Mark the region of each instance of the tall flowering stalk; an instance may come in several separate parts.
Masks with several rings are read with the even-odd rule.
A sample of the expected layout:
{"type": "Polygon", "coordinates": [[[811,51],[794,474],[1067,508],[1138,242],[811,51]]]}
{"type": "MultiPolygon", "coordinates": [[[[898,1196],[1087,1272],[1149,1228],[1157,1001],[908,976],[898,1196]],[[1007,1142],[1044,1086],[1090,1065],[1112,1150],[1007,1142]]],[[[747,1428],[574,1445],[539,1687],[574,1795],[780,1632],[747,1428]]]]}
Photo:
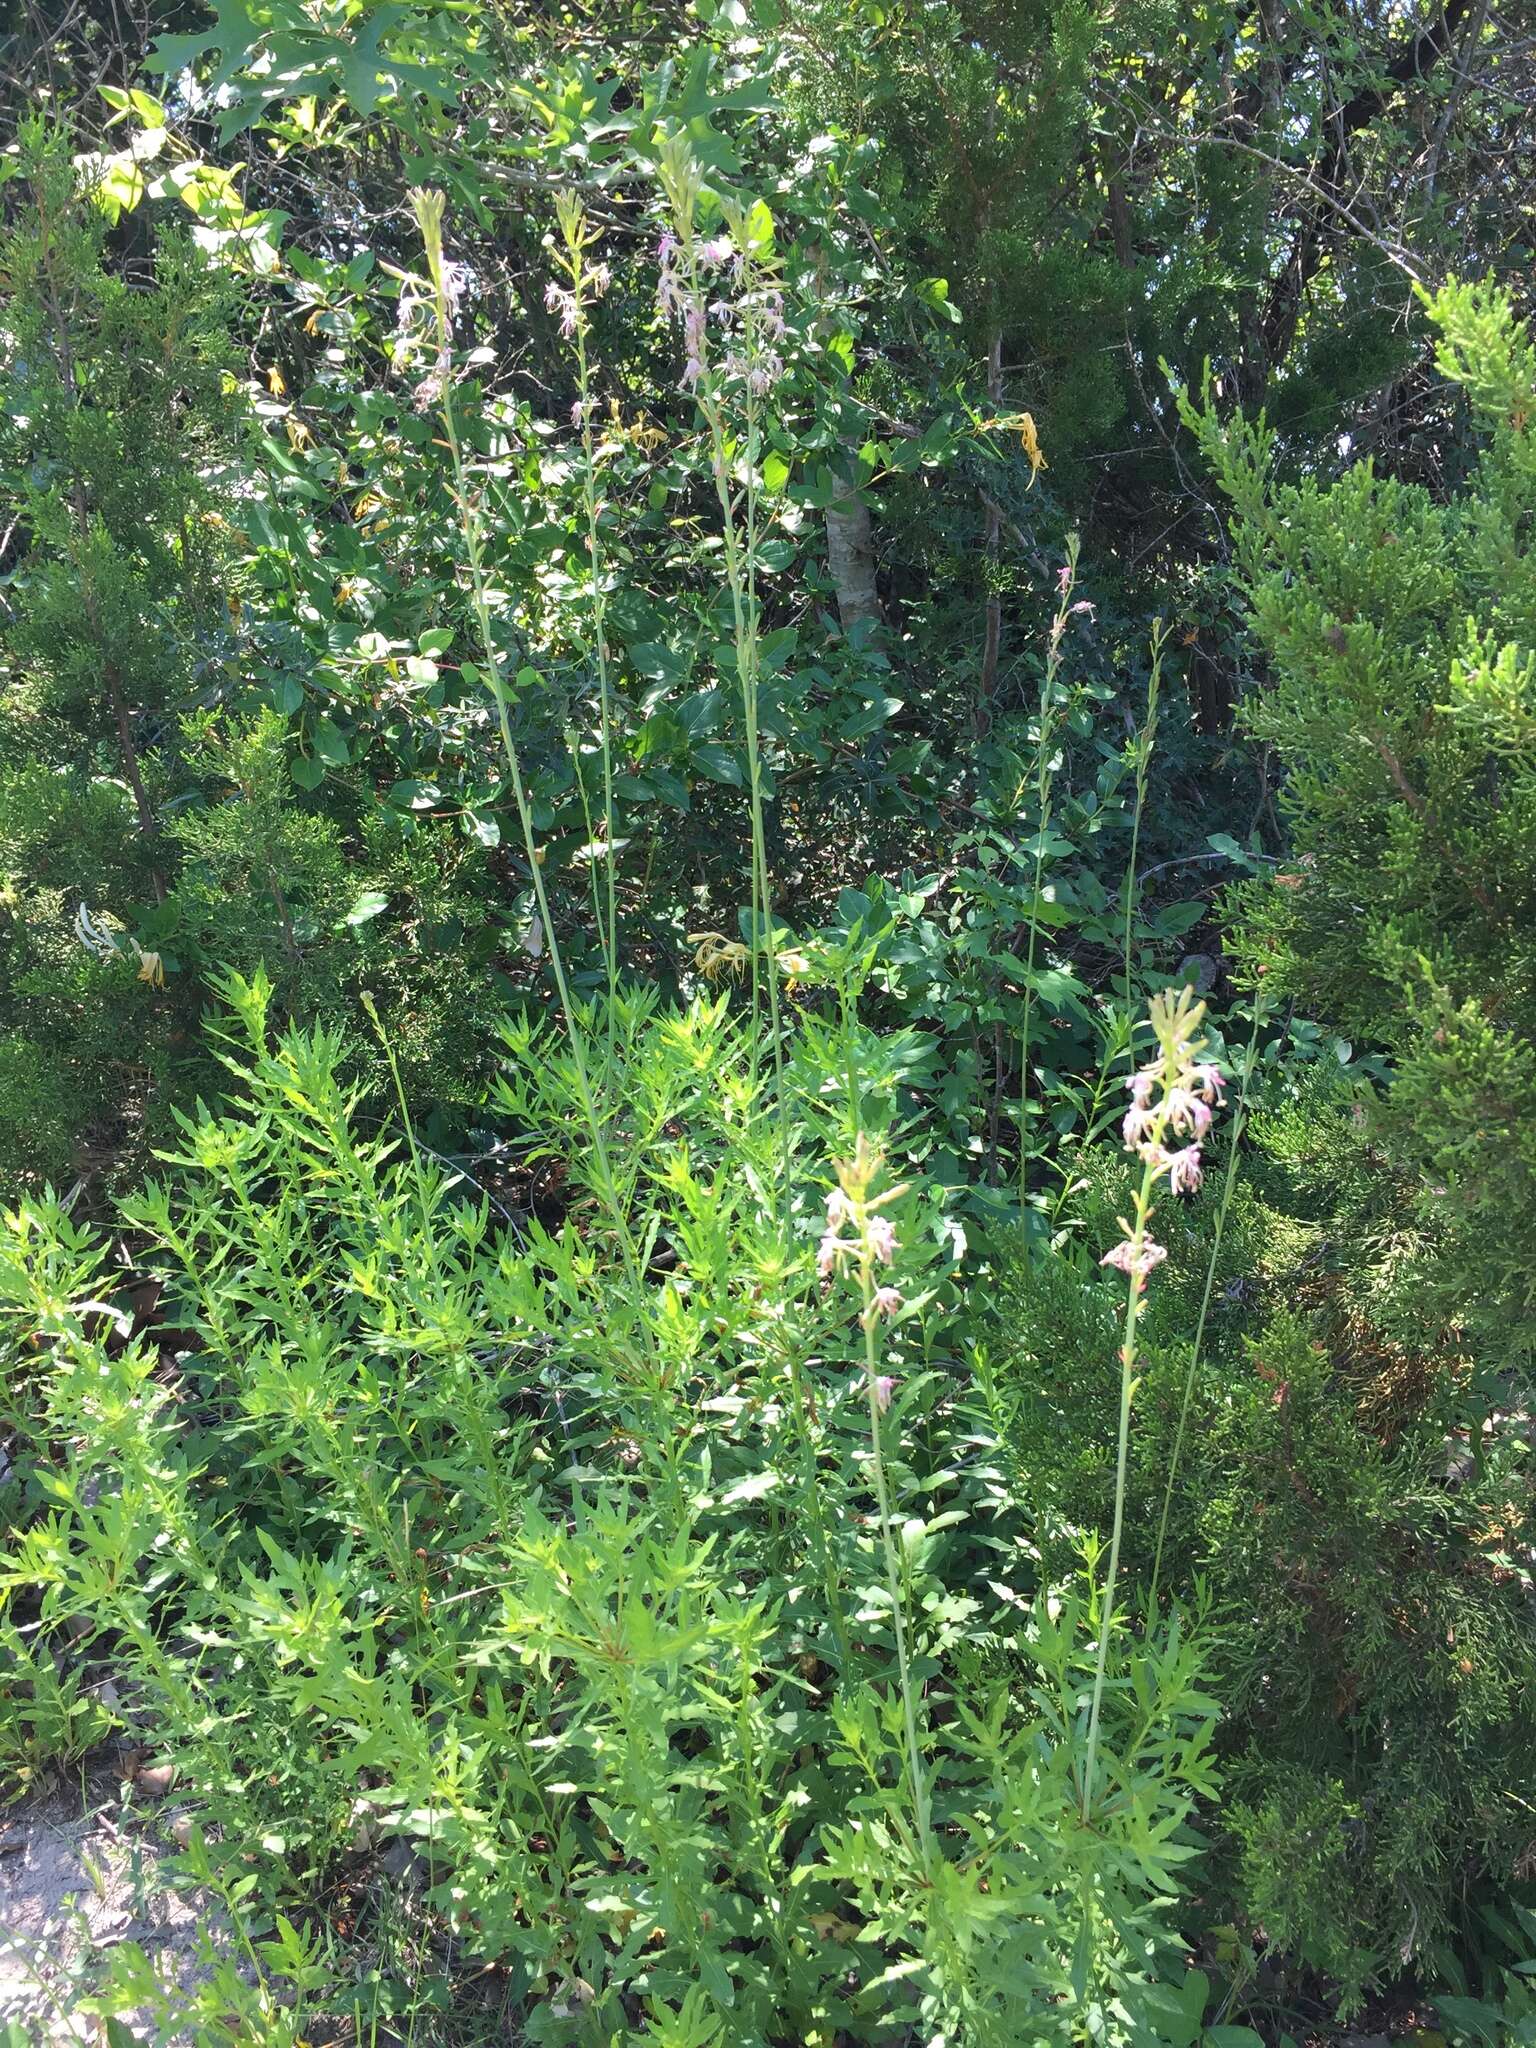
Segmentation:
{"type": "Polygon", "coordinates": [[[788,1123],[783,1087],[777,947],[764,828],[764,787],[760,740],[761,614],[757,587],[764,404],[785,372],[782,348],[786,333],[783,302],[764,261],[772,227],[765,210],[725,205],[726,232],[704,237],[696,226],[703,189],[702,174],[684,137],[673,135],[661,147],[659,172],[671,219],[659,245],[658,307],[664,319],[680,323],[685,354],[681,383],[695,401],[707,431],[712,475],[721,512],[722,549],[732,609],[734,652],[746,740],[751,821],[752,1038],[754,1066],[760,1059],[760,1017],[764,984],[787,1182],[788,1123]]]}
{"type": "MultiPolygon", "coordinates": [[[[1083,1124],[1083,1143],[1093,1143],[1113,1121],[1111,1080],[1123,1052],[1128,1053],[1134,1065],[1136,1030],[1132,991],[1132,946],[1135,912],[1139,899],[1138,863],[1141,832],[1157,730],[1166,627],[1161,618],[1153,622],[1146,716],[1135,737],[1132,757],[1135,781],[1131,839],[1123,888],[1122,959],[1124,1009],[1111,1008],[1103,1032],[1103,1047],[1083,1124]]],[[[1070,1172],[1064,1174],[1049,1219],[1053,1233],[1059,1226],[1068,1201],[1079,1184],[1070,1172]]]]}
{"type": "Polygon", "coordinates": [[[1151,635],[1152,658],[1149,676],[1146,716],[1137,734],[1134,753],[1135,785],[1132,832],[1124,892],[1123,949],[1123,970],[1127,1010],[1132,1005],[1132,944],[1135,912],[1139,895],[1137,868],[1141,827],[1144,814],[1151,761],[1155,745],[1162,668],[1167,629],[1163,619],[1153,620],[1151,635]]]}
{"type": "Polygon", "coordinates": [[[1238,1093],[1228,1140],[1228,1151],[1202,1296],[1183,1387],[1179,1417],[1165,1482],[1148,1595],[1148,1613],[1155,1611],[1172,1499],[1183,1449],[1196,1375],[1198,1371],[1220,1255],[1235,1182],[1241,1136],[1246,1126],[1250,1088],[1257,1059],[1259,1034],[1268,1010],[1262,991],[1255,996],[1250,1034],[1238,1083],[1238,1093]]]}
{"type": "Polygon", "coordinates": [[[902,1307],[902,1295],[889,1277],[899,1243],[888,1211],[907,1191],[905,1184],[878,1190],[884,1171],[883,1153],[860,1131],[852,1159],[836,1164],[838,1184],[827,1196],[826,1227],[818,1250],[818,1269],[824,1280],[851,1271],[859,1286],[864,1347],[864,1387],[869,1410],[871,1456],[897,1659],[911,1797],[924,1864],[931,1856],[931,1801],[917,1733],[917,1715],[905,1625],[900,1568],[882,1447],[882,1417],[890,1407],[895,1378],[881,1371],[880,1330],[902,1307]]]}
{"type": "Polygon", "coordinates": [[[483,678],[494,705],[537,907],[548,943],[550,963],[567,1028],[578,1091],[605,1201],[618,1235],[637,1301],[642,1295],[640,1264],[613,1172],[607,1138],[592,1089],[585,1035],[571,997],[560,944],[549,906],[532,810],[509,714],[510,697],[492,627],[479,517],[471,495],[452,394],[451,316],[454,303],[454,277],[443,250],[445,202],[441,191],[413,188],[409,198],[422,235],[435,315],[437,347],[436,366],[417,394],[418,401],[439,406],[454,479],[455,496],[470,574],[470,594],[483,656],[483,678]]]}
{"type": "Polygon", "coordinates": [[[1076,613],[1091,613],[1091,605],[1073,599],[1080,539],[1075,533],[1067,539],[1067,558],[1057,574],[1058,602],[1049,633],[1038,711],[1035,757],[1036,830],[1020,1041],[1019,1151],[1019,1196],[1022,1204],[1028,1192],[1029,1146],[1028,1122],[1034,986],[1045,851],[1052,813],[1055,736],[1063,708],[1058,686],[1063,641],[1069,619],[1076,613]]]}
{"type": "Polygon", "coordinates": [[[1125,1147],[1141,1161],[1142,1173],[1130,1220],[1121,1219],[1122,1238],[1100,1261],[1127,1276],[1127,1302],[1120,1351],[1121,1381],[1114,1512],[1106,1578],[1098,1614],[1098,1645],[1083,1771],[1081,1812],[1085,1821],[1091,1812],[1097,1745],[1123,1529],[1131,1409],[1136,1388],[1137,1330],[1148,1275],[1166,1258],[1165,1248],[1150,1236],[1154,1197],[1161,1182],[1175,1195],[1198,1191],[1203,1177],[1201,1145],[1226,1085],[1219,1067],[1209,1059],[1201,1028],[1206,1008],[1187,987],[1153,996],[1148,1019],[1158,1048],[1153,1058],[1128,1080],[1132,1100],[1121,1129],[1125,1147]]]}
{"type": "Polygon", "coordinates": [[[617,861],[613,756],[613,699],[607,627],[607,587],[600,536],[601,509],[593,421],[592,374],[589,354],[590,308],[607,292],[611,279],[608,264],[591,256],[599,238],[591,228],[579,197],[567,190],[556,193],[557,242],[552,253],[559,276],[546,287],[545,305],[558,316],[562,336],[573,345],[578,394],[572,409],[572,421],[579,434],[582,451],[581,484],[587,546],[592,649],[599,689],[604,816],[604,862],[606,897],[602,934],[608,981],[608,1054],[612,1064],[619,967],[616,868],[617,861]]]}

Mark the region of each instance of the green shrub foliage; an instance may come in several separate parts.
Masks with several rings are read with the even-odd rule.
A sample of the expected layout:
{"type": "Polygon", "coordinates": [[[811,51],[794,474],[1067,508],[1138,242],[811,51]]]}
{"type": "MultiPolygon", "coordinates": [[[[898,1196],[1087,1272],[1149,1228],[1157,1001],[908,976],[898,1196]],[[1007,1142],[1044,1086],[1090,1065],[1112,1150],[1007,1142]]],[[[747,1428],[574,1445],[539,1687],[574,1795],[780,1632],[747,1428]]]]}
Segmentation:
{"type": "Polygon", "coordinates": [[[509,1033],[504,1100],[567,1170],[563,1227],[524,1223],[413,1148],[367,1135],[333,1034],[269,1035],[269,984],[229,982],[231,1106],[187,1119],[168,1171],[122,1209],[160,1294],[141,1328],[113,1302],[103,1246],[49,1204],[10,1216],[0,1306],[29,1369],[18,1393],[28,1509],[13,1536],[8,1607],[36,1644],[72,1645],[46,1694],[23,1663],[4,1678],[10,1763],[25,1766],[42,1740],[85,1741],[78,1684],[102,1660],[169,1765],[196,1824],[185,1870],[260,1911],[287,1904],[370,1848],[410,1845],[432,1910],[481,1961],[502,1964],[527,2039],[576,2041],[699,2008],[715,2039],[882,2037],[892,2021],[985,2042],[1075,2040],[1081,2014],[1121,2041],[1158,1958],[1178,1955],[1167,1907],[1196,1846],[1187,1818],[1211,1783],[1200,1653],[1179,1620],[1113,1667],[1094,1804],[1078,1810],[1093,1619],[1075,1568],[1048,1586],[997,1471],[987,1400],[931,1335],[922,1305],[955,1289],[941,1205],[918,1181],[890,1188],[891,1274],[907,1299],[870,1379],[857,1290],[810,1259],[830,1155],[894,1156],[892,1069],[855,1023],[795,1048],[804,1225],[792,1252],[759,1201],[780,1141],[724,999],[665,1015],[640,1002],[613,1020],[624,1093],[604,1105],[627,1204],[652,1264],[629,1275],[604,1211],[611,1187],[569,1142],[579,1093],[572,1066],[546,1038],[509,1033]],[[906,1770],[894,1637],[904,1608],[921,1699],[916,1788],[906,1770]],[[889,1491],[896,1578],[880,1558],[889,1491]]]}
{"type": "Polygon", "coordinates": [[[1536,1328],[1536,1121],[1529,1112],[1536,1079],[1536,559],[1529,544],[1536,507],[1536,348],[1505,297],[1487,287],[1452,284],[1430,302],[1442,369],[1464,395],[1478,450],[1466,475],[1445,498],[1359,463],[1336,482],[1279,483],[1264,422],[1219,430],[1212,414],[1189,411],[1236,511],[1237,568],[1271,672],[1244,707],[1247,727],[1280,757],[1292,854],[1276,884],[1252,884],[1235,894],[1236,940],[1270,986],[1395,1053],[1398,1072],[1374,1119],[1391,1154],[1418,1177],[1411,1199],[1421,1238],[1410,1262],[1426,1337],[1437,1320],[1470,1328],[1489,1359],[1528,1361],[1536,1328]]]}
{"type": "MultiPolygon", "coordinates": [[[[1163,1567],[1176,1589],[1203,1582],[1212,1600],[1224,1794],[1214,1825],[1208,1920],[1233,1923],[1338,1984],[1347,2007],[1407,1965],[1467,1936],[1480,1906],[1518,1889],[1530,1864],[1536,1791],[1528,1429],[1523,1413],[1479,1399],[1476,1359],[1442,1345],[1424,1351],[1391,1327],[1392,1290],[1362,1291],[1354,1268],[1366,1243],[1401,1285],[1416,1247],[1403,1222],[1401,1181],[1362,1128],[1363,1083],[1325,1065],[1286,1070],[1277,1059],[1257,1083],[1255,1108],[1220,1247],[1213,1247],[1208,1207],[1163,1220],[1170,1257],[1151,1296],[1129,1544],[1133,1574],[1148,1589],[1202,1290],[1213,1272],[1213,1300],[1171,1497],[1163,1567]]],[[[1043,1289],[1027,1264],[1007,1283],[999,1376],[1020,1401],[1012,1436],[1033,1478],[1046,1557],[1083,1525],[1108,1524],[1115,1293],[1070,1264],[1043,1289]]],[[[1120,1161],[1108,1154],[1084,1161],[1079,1218],[1089,1244],[1107,1240],[1128,1195],[1120,1161]]]]}
{"type": "Polygon", "coordinates": [[[1530,2039],[1536,1797],[1530,1421],[1536,1300],[1536,378],[1520,136],[1531,54],[1500,7],[724,0],[566,9],[356,0],[49,8],[37,0],[0,41],[0,619],[0,1777],[25,1799],[120,1768],[127,1829],[159,1836],[167,1879],[221,1912],[191,1983],[134,1944],[48,1963],[70,2029],[213,2048],[346,2040],[831,2048],[1285,2048],[1340,2013],[1461,2042],[1530,2039]]]}

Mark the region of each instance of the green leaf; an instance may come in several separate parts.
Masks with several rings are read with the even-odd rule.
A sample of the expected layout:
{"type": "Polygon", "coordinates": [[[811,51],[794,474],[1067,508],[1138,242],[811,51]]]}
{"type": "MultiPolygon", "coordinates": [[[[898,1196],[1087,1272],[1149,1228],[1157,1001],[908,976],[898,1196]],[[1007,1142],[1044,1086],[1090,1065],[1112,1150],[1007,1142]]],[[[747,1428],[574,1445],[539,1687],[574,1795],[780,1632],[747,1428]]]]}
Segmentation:
{"type": "Polygon", "coordinates": [[[343,920],[344,925],[355,927],[372,920],[388,908],[390,897],[385,891],[367,890],[361,894],[343,920]]]}
{"type": "Polygon", "coordinates": [[[332,720],[322,716],[314,724],[312,739],[316,755],[328,766],[344,766],[350,764],[351,754],[348,738],[332,720]]]}
{"type": "Polygon", "coordinates": [[[312,756],[299,755],[290,763],[290,774],[295,784],[303,790],[312,791],[319,787],[324,778],[324,765],[312,756]]]}
{"type": "Polygon", "coordinates": [[[781,1475],[772,1468],[751,1475],[735,1484],[720,1498],[719,1505],[725,1507],[760,1498],[780,1485],[781,1475]]]}
{"type": "Polygon", "coordinates": [[[719,743],[703,743],[692,748],[689,759],[692,766],[708,779],[735,787],[743,787],[746,778],[739,758],[735,751],[719,743]]]}

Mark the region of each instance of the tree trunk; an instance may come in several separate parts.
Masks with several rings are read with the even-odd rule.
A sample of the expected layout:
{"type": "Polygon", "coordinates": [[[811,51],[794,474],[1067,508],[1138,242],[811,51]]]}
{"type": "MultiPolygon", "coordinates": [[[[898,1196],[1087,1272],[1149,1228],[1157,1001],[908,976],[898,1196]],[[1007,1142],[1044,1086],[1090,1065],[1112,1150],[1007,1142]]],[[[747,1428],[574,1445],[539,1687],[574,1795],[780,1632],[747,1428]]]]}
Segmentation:
{"type": "Polygon", "coordinates": [[[836,593],[841,627],[847,636],[859,622],[883,623],[884,615],[878,592],[872,519],[869,507],[852,483],[841,486],[837,500],[826,509],[827,562],[836,593]]]}

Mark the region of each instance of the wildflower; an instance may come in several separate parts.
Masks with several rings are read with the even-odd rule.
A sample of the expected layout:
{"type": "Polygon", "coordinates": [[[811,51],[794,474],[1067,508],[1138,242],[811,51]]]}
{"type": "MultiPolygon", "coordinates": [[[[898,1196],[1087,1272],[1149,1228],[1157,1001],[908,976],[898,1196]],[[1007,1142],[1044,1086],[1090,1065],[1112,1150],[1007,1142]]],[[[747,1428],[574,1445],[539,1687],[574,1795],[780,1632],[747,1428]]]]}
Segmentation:
{"type": "Polygon", "coordinates": [[[742,942],[729,940],[717,931],[688,934],[690,943],[695,945],[695,967],[706,979],[714,980],[726,973],[739,976],[744,970],[750,957],[747,947],[742,942]]]}
{"type": "Polygon", "coordinates": [[[1198,1033],[1205,1008],[1185,989],[1153,998],[1149,1017],[1158,1043],[1157,1053],[1126,1083],[1133,1099],[1120,1127],[1126,1149],[1138,1155],[1146,1170],[1137,1204],[1136,1229],[1122,1221],[1123,1239],[1100,1261],[1129,1275],[1136,1289],[1166,1253],[1143,1234],[1151,1213],[1150,1198],[1154,1182],[1165,1175],[1171,1192],[1177,1195],[1196,1192],[1204,1180],[1200,1143],[1211,1126],[1214,1105],[1221,1102],[1224,1082],[1218,1065],[1204,1057],[1205,1043],[1198,1033]],[[1171,1134],[1188,1142],[1169,1151],[1165,1142],[1171,1134]]]}
{"type": "Polygon", "coordinates": [[[1149,1107],[1133,1106],[1127,1113],[1122,1124],[1122,1133],[1125,1149],[1135,1152],[1151,1142],[1160,1122],[1158,1113],[1149,1107]]]}
{"type": "Polygon", "coordinates": [[[865,1237],[871,1253],[880,1264],[889,1265],[893,1263],[896,1246],[896,1238],[894,1228],[887,1216],[877,1213],[869,1216],[865,1224],[865,1237]]]}
{"type": "Polygon", "coordinates": [[[679,264],[680,246],[676,236],[669,231],[664,231],[660,238],[657,251],[659,268],[657,291],[657,307],[665,318],[675,314],[681,302],[681,287],[679,279],[679,264]]]}
{"type": "Polygon", "coordinates": [[[588,269],[583,276],[590,298],[594,300],[606,294],[611,284],[611,268],[606,262],[599,262],[588,269]]]}
{"type": "Polygon", "coordinates": [[[1166,1248],[1144,1237],[1138,1249],[1131,1238],[1127,1236],[1101,1257],[1100,1264],[1112,1267],[1132,1277],[1139,1283],[1152,1270],[1166,1258],[1166,1248]]]}
{"type": "Polygon", "coordinates": [[[1176,1085],[1166,1091],[1161,1113],[1163,1120],[1178,1134],[1193,1133],[1196,1138],[1203,1138],[1212,1120],[1211,1108],[1205,1095],[1185,1085],[1176,1085]]]}
{"type": "Polygon", "coordinates": [[[589,407],[579,398],[571,404],[570,417],[573,427],[579,429],[584,425],[589,407]]]}
{"type": "Polygon", "coordinates": [[[578,329],[580,310],[575,292],[552,281],[545,289],[544,302],[549,311],[558,314],[562,336],[568,339],[574,338],[578,329]]]}
{"type": "Polygon", "coordinates": [[[1064,562],[1060,567],[1057,573],[1058,590],[1061,596],[1066,596],[1071,587],[1073,576],[1073,570],[1070,562],[1064,562]]]}
{"type": "Polygon", "coordinates": [[[730,262],[735,254],[734,247],[729,236],[719,236],[706,241],[699,246],[698,259],[701,269],[708,270],[718,268],[730,262]]]}
{"type": "Polygon", "coordinates": [[[439,274],[443,299],[449,319],[455,317],[461,305],[468,279],[467,266],[458,261],[446,260],[441,265],[439,274]]]}
{"type": "Polygon", "coordinates": [[[1195,1193],[1202,1184],[1203,1174],[1199,1145],[1191,1144],[1176,1153],[1165,1155],[1164,1164],[1167,1170],[1170,1190],[1175,1194],[1195,1193]]]}
{"type": "Polygon", "coordinates": [[[877,1375],[874,1381],[876,1402],[880,1412],[885,1413],[889,1408],[896,1382],[892,1375],[877,1375]]]}
{"type": "MultiPolygon", "coordinates": [[[[1039,442],[1037,428],[1030,412],[1024,412],[1018,419],[1022,445],[1031,469],[1031,488],[1042,469],[1049,466],[1039,442]]],[[[1064,595],[1066,587],[1065,583],[1062,587],[1064,595]]]]}
{"type": "MultiPolygon", "coordinates": [[[[878,1196],[871,1193],[883,1162],[879,1151],[860,1133],[854,1159],[837,1164],[838,1184],[826,1198],[826,1227],[818,1248],[818,1270],[824,1278],[851,1262],[859,1267],[867,1281],[874,1266],[893,1264],[897,1247],[896,1229],[882,1207],[905,1191],[903,1187],[889,1190],[878,1196]]],[[[895,1288],[875,1289],[871,1282],[866,1316],[892,1313],[901,1300],[895,1288]]]]}
{"type": "Polygon", "coordinates": [[[446,352],[439,352],[431,371],[414,386],[412,397],[413,410],[424,413],[441,403],[449,382],[450,362],[446,352]]]}
{"type": "Polygon", "coordinates": [[[1192,1070],[1191,1085],[1197,1088],[1205,1102],[1219,1104],[1224,1101],[1225,1078],[1218,1066],[1210,1062],[1200,1062],[1192,1070]]]}

